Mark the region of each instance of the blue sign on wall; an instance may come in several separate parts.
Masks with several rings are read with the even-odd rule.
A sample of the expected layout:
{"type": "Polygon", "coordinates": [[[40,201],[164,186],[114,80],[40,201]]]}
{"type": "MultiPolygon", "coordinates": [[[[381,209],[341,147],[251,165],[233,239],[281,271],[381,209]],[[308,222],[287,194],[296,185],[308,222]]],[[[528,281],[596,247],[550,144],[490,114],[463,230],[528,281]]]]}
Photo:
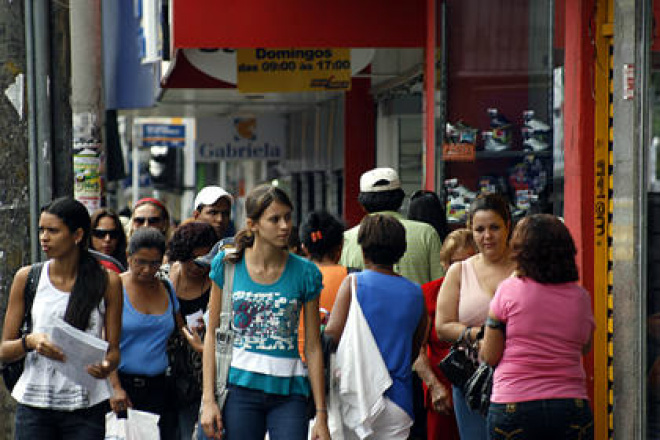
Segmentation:
{"type": "Polygon", "coordinates": [[[173,148],[183,148],[185,145],[185,125],[175,124],[144,124],[142,128],[142,147],[161,146],[165,146],[173,148]]]}

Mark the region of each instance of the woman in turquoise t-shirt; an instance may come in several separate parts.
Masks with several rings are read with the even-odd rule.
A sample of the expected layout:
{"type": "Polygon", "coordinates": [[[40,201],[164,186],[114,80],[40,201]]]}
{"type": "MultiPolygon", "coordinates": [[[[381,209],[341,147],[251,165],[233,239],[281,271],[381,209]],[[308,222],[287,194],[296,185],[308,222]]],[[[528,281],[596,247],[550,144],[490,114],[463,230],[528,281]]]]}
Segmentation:
{"type": "Polygon", "coordinates": [[[201,423],[206,435],[212,438],[251,440],[263,440],[267,431],[272,440],[306,440],[308,435],[307,398],[311,387],[316,408],[316,421],[312,434],[313,439],[329,440],[324,390],[323,365],[319,334],[318,297],[322,287],[320,271],[313,263],[288,252],[287,247],[292,225],[291,214],[293,207],[286,193],[277,187],[262,185],[251,191],[246,198],[246,227],[236,235],[236,252],[229,254],[222,252],[213,261],[210,276],[213,282],[209,304],[209,321],[207,334],[214,335],[221,313],[225,263],[236,264],[232,290],[233,325],[235,337],[228,383],[229,393],[221,415],[215,399],[215,373],[214,338],[206,338],[203,359],[203,387],[201,423]],[[297,345],[298,337],[297,332],[300,313],[304,307],[306,341],[305,352],[309,373],[300,359],[297,345]]]}

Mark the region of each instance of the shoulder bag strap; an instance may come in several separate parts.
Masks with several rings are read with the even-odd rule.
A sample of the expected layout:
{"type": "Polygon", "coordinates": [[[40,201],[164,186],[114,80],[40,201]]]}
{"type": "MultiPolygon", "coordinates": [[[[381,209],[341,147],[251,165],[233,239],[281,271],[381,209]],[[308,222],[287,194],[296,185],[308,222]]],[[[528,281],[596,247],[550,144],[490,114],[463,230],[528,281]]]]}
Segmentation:
{"type": "Polygon", "coordinates": [[[172,310],[172,316],[174,324],[174,329],[173,327],[172,335],[178,335],[178,327],[176,315],[177,315],[174,304],[175,300],[175,292],[172,284],[168,280],[162,279],[162,282],[167,291],[171,306],[172,310]]]}
{"type": "Polygon", "coordinates": [[[28,273],[28,274],[24,291],[24,313],[23,326],[26,334],[31,332],[32,326],[31,311],[42,270],[44,264],[43,262],[39,262],[32,265],[28,273]]]}
{"type": "Polygon", "coordinates": [[[225,262],[224,267],[224,280],[222,298],[222,308],[220,316],[219,327],[223,330],[229,330],[231,326],[230,324],[232,320],[233,310],[232,296],[235,267],[235,263],[225,262]]]}

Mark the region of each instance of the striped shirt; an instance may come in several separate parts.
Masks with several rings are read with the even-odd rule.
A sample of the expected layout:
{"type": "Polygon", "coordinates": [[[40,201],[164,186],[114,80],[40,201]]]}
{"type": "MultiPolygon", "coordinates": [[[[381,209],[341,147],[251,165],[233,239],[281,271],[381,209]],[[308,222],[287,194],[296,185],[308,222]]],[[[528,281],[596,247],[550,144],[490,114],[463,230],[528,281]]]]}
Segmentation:
{"type": "MultiPolygon", "coordinates": [[[[232,300],[233,312],[233,326],[235,333],[234,346],[228,382],[231,384],[259,390],[269,393],[282,395],[299,394],[307,396],[310,392],[306,368],[300,358],[298,350],[298,326],[301,309],[305,303],[318,297],[322,288],[322,276],[315,264],[294,254],[289,254],[285,268],[279,279],[274,283],[266,285],[257,283],[251,279],[243,259],[236,265],[233,284],[232,300]]],[[[210,277],[221,288],[224,283],[224,252],[220,252],[212,261],[210,277]]]]}

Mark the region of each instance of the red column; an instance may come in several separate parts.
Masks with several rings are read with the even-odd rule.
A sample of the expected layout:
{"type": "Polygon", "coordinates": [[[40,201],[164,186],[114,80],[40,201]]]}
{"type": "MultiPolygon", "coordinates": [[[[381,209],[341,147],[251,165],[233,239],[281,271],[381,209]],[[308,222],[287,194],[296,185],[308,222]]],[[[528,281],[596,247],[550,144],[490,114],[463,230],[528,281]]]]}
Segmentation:
{"type": "Polygon", "coordinates": [[[574,237],[578,250],[577,260],[580,270],[580,278],[587,289],[593,286],[593,271],[594,221],[592,209],[594,205],[594,165],[593,161],[594,147],[594,115],[595,105],[592,94],[594,83],[592,71],[595,67],[593,62],[594,52],[589,32],[591,15],[594,7],[594,0],[582,0],[578,1],[566,0],[565,5],[565,94],[564,109],[564,145],[565,149],[564,166],[565,179],[564,198],[564,212],[565,222],[574,237]]]}
{"type": "Polygon", "coordinates": [[[344,126],[344,219],[349,227],[358,223],[364,214],[357,200],[359,189],[359,181],[361,174],[375,167],[375,114],[373,97],[369,92],[371,84],[370,78],[353,78],[350,91],[345,94],[344,126]]]}
{"type": "MultiPolygon", "coordinates": [[[[594,82],[594,49],[590,32],[595,4],[595,0],[565,0],[565,65],[564,140],[565,155],[564,160],[565,185],[564,190],[564,214],[565,222],[572,234],[578,251],[577,258],[581,284],[594,295],[594,176],[595,102],[593,98],[594,82]]],[[[585,364],[588,376],[594,377],[594,350],[585,364]]],[[[591,399],[595,406],[599,405],[594,399],[594,381],[587,381],[591,399]]]]}

